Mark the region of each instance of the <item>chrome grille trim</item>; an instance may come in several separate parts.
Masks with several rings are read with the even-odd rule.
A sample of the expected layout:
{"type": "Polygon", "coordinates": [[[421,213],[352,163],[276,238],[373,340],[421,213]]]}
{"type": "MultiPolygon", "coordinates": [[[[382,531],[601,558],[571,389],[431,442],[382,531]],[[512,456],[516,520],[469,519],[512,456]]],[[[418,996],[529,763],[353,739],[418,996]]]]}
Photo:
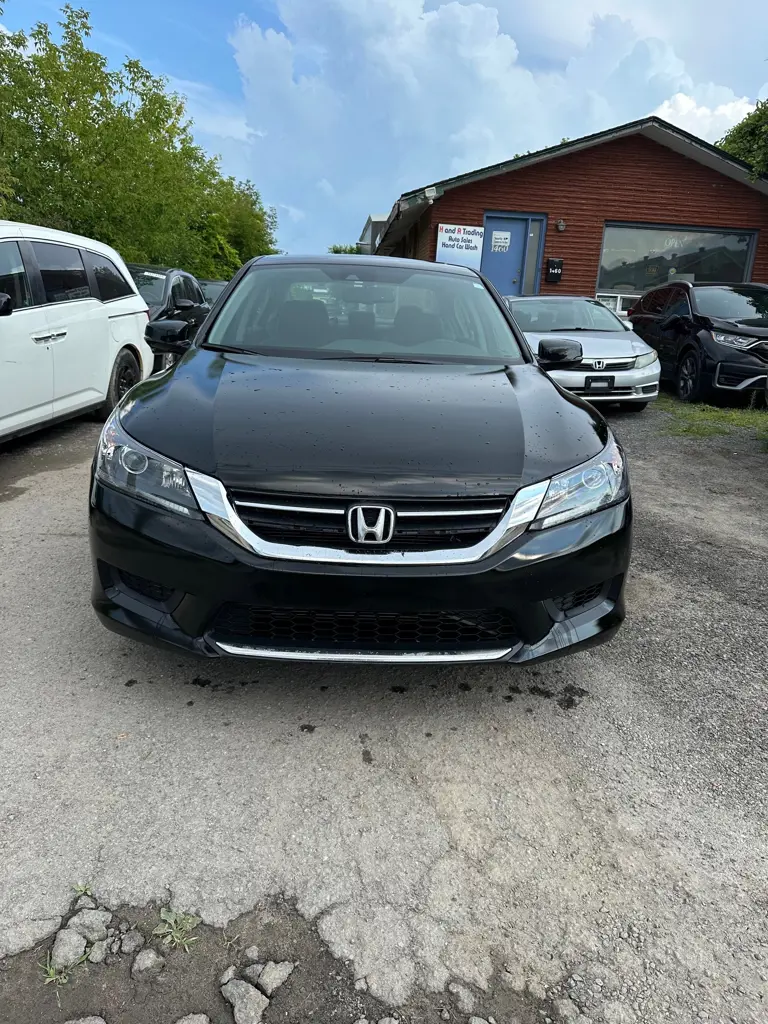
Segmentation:
{"type": "MultiPolygon", "coordinates": [[[[346,515],[346,509],[311,506],[291,505],[279,503],[234,500],[233,505],[237,508],[253,508],[276,512],[289,512],[328,515],[346,515]]],[[[397,518],[428,518],[501,515],[504,511],[505,505],[481,509],[463,509],[459,508],[411,511],[396,511],[397,518]]],[[[360,504],[357,500],[351,503],[360,504]]]]}
{"type": "Polygon", "coordinates": [[[370,652],[364,651],[344,652],[336,650],[310,650],[251,647],[253,646],[215,642],[217,647],[226,654],[239,656],[272,660],[301,661],[314,662],[321,661],[345,663],[364,663],[407,664],[489,662],[498,661],[512,654],[515,648],[506,648],[487,650],[444,652],[370,652]]]}
{"type": "Polygon", "coordinates": [[[186,474],[199,505],[211,524],[237,544],[254,554],[268,559],[319,563],[394,566],[416,566],[472,564],[492,555],[521,534],[536,517],[550,483],[547,479],[519,490],[494,529],[485,536],[482,541],[468,547],[425,551],[379,551],[375,553],[311,545],[294,545],[267,541],[255,533],[241,520],[229,499],[224,485],[215,478],[187,469],[186,474]]]}
{"type": "Polygon", "coordinates": [[[599,357],[595,357],[582,359],[580,366],[589,369],[595,369],[594,364],[596,360],[601,362],[605,365],[598,372],[627,370],[635,368],[636,357],[632,357],[599,359],[599,357]]]}

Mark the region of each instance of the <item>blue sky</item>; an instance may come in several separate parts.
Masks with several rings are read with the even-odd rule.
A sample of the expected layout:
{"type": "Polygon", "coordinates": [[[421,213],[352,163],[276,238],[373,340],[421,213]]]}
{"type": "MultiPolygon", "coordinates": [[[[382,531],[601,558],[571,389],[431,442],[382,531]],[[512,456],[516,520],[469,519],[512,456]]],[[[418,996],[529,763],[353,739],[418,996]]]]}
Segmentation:
{"type": "MultiPolygon", "coordinates": [[[[322,252],[330,243],[356,240],[369,213],[387,213],[400,193],[441,178],[655,112],[714,142],[760,98],[768,98],[768,5],[762,0],[705,0],[676,4],[663,0],[274,0],[79,0],[92,14],[93,44],[117,64],[128,54],[169,79],[187,98],[198,141],[211,153],[220,153],[225,171],[252,179],[278,213],[280,246],[291,252],[322,252]]],[[[4,26],[28,29],[35,20],[57,21],[59,5],[48,0],[1,0],[4,26]]]]}

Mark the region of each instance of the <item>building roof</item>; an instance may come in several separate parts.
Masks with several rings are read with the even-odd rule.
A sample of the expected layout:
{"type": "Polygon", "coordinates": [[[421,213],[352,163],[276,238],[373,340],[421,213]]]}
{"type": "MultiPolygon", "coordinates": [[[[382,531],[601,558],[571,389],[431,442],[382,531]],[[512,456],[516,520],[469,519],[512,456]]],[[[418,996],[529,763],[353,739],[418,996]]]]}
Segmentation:
{"type": "Polygon", "coordinates": [[[452,189],[627,137],[641,135],[676,152],[756,190],[768,197],[768,177],[762,176],[755,177],[750,165],[728,154],[723,150],[655,116],[650,116],[608,130],[569,141],[499,163],[442,180],[402,194],[391,210],[377,249],[378,254],[387,255],[429,205],[452,189]]]}

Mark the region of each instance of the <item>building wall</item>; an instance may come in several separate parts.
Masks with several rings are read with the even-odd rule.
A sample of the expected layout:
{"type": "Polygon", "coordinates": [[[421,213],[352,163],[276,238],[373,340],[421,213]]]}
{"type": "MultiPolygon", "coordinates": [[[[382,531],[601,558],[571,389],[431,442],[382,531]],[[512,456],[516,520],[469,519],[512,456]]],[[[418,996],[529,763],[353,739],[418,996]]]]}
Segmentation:
{"type": "Polygon", "coordinates": [[[455,223],[482,226],[485,211],[543,213],[549,216],[543,256],[564,258],[562,281],[556,285],[541,284],[541,293],[595,293],[605,221],[622,221],[759,230],[752,281],[768,282],[768,197],[640,135],[614,141],[451,190],[433,204],[406,240],[401,254],[434,261],[438,223],[455,223]],[[560,233],[555,225],[560,218],[566,222],[566,230],[560,233]]]}

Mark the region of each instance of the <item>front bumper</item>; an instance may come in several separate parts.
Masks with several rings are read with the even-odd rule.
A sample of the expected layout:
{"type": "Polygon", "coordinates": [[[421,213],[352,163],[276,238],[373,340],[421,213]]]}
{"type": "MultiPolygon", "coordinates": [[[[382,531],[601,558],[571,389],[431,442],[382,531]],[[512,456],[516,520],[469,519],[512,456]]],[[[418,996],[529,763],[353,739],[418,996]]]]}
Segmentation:
{"type": "Polygon", "coordinates": [[[600,402],[647,402],[657,399],[659,392],[660,366],[658,360],[647,367],[636,369],[614,371],[608,366],[603,370],[587,369],[550,371],[550,376],[563,388],[586,399],[591,403],[600,402]],[[613,378],[612,386],[607,388],[596,386],[595,380],[613,378]]]}
{"type": "Polygon", "coordinates": [[[488,559],[467,565],[399,567],[277,562],[252,555],[205,521],[184,520],[98,483],[91,488],[90,537],[94,571],[92,604],[103,624],[115,632],[151,643],[169,645],[208,657],[235,656],[282,660],[403,663],[532,662],[603,642],[616,632],[624,618],[623,588],[630,558],[632,513],[630,500],[568,524],[541,531],[528,531],[488,559]]]}

